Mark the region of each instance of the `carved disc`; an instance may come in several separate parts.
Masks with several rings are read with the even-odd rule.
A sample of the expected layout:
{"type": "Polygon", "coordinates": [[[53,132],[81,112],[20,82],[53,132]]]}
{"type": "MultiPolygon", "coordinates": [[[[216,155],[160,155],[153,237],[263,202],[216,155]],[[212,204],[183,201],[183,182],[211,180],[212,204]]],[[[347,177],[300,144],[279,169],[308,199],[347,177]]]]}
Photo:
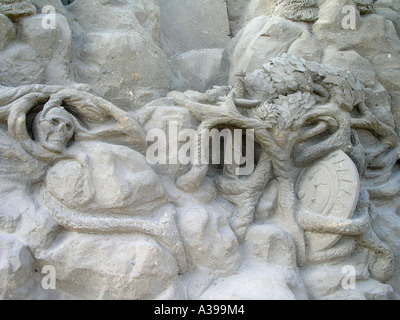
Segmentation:
{"type": "MultiPolygon", "coordinates": [[[[296,185],[296,193],[302,207],[307,211],[313,214],[334,218],[351,219],[358,201],[360,192],[360,181],[357,169],[352,160],[342,151],[338,150],[333,152],[310,167],[303,170],[300,175],[296,185]]],[[[331,247],[337,243],[342,236],[340,235],[315,233],[307,232],[306,235],[308,247],[311,252],[317,252],[331,247]]]]}

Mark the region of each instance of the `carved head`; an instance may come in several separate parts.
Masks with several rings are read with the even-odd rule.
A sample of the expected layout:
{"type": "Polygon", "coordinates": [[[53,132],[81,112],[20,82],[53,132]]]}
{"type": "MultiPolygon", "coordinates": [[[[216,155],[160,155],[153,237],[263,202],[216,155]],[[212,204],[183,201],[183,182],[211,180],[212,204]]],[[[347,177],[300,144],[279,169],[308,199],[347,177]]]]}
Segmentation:
{"type": "Polygon", "coordinates": [[[318,0],[276,0],[276,6],[274,12],[274,14],[281,16],[290,20],[296,21],[300,21],[311,22],[317,20],[319,12],[318,4],[318,0]]]}
{"type": "Polygon", "coordinates": [[[62,153],[65,149],[72,138],[74,134],[74,129],[75,129],[73,116],[62,107],[51,108],[48,112],[42,111],[36,117],[32,129],[34,134],[34,138],[47,150],[57,153],[62,153]]]}
{"type": "Polygon", "coordinates": [[[350,117],[351,111],[365,100],[365,93],[361,84],[347,71],[314,62],[307,61],[292,55],[282,54],[281,56],[271,59],[269,63],[264,64],[262,70],[257,70],[246,76],[246,92],[249,99],[263,101],[261,105],[251,111],[254,117],[267,123],[273,132],[275,141],[293,161],[299,167],[306,165],[333,150],[338,149],[346,149],[351,143],[350,117]]]}

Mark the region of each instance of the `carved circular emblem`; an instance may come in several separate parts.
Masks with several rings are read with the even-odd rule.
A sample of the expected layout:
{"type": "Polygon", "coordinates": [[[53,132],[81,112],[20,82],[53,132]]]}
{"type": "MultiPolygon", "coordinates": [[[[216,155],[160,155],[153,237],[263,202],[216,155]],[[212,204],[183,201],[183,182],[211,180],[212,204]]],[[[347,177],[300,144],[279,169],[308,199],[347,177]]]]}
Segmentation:
{"type": "MultiPolygon", "coordinates": [[[[313,165],[303,170],[300,175],[296,185],[296,190],[297,196],[303,209],[312,214],[335,218],[347,219],[351,219],[358,201],[360,192],[360,181],[357,169],[352,160],[342,151],[338,150],[321,159],[313,165]]],[[[315,252],[329,248],[338,242],[342,236],[331,234],[323,234],[306,232],[308,248],[315,252]]]]}

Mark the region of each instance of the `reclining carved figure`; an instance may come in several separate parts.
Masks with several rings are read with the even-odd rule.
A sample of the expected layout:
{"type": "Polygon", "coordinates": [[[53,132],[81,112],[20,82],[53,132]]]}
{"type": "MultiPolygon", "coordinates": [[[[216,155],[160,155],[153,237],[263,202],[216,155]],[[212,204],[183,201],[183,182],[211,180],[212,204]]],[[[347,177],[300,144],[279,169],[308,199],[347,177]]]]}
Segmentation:
{"type": "Polygon", "coordinates": [[[91,94],[76,89],[38,85],[13,89],[2,88],[2,101],[12,101],[1,109],[1,121],[7,121],[9,136],[19,144],[26,153],[21,156],[27,163],[39,161],[41,165],[39,177],[33,186],[39,203],[48,210],[58,223],[64,228],[82,233],[107,234],[130,233],[141,233],[152,237],[165,246],[174,256],[182,273],[186,271],[186,260],[182,242],[175,221],[175,210],[168,202],[167,193],[157,175],[150,167],[142,153],[147,149],[144,132],[132,117],[112,104],[91,94]]]}

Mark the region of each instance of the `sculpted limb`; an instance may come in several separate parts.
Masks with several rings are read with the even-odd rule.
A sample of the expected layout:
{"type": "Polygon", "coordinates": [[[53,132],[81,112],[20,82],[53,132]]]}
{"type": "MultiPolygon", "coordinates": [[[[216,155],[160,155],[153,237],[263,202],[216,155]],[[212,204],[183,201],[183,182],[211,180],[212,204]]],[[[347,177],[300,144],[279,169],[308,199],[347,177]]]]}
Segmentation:
{"type": "Polygon", "coordinates": [[[374,256],[370,258],[369,263],[369,270],[374,278],[380,281],[385,282],[389,280],[392,276],[394,271],[394,266],[395,258],[393,253],[391,249],[377,237],[377,235],[370,228],[366,233],[359,237],[357,237],[357,242],[361,245],[367,248],[372,252],[374,256]]]}
{"type": "Polygon", "coordinates": [[[82,233],[109,234],[115,234],[132,233],[136,232],[148,235],[153,237],[170,250],[178,262],[181,273],[185,273],[187,268],[185,252],[181,241],[180,236],[174,221],[175,217],[174,209],[172,207],[161,210],[154,215],[159,215],[158,219],[119,216],[101,216],[97,215],[76,213],[72,210],[67,210],[50,198],[48,194],[42,191],[40,200],[53,207],[50,211],[52,215],[62,227],[71,230],[82,233]]]}
{"type": "Polygon", "coordinates": [[[360,118],[351,118],[350,126],[354,129],[364,129],[370,131],[374,136],[378,137],[381,143],[377,146],[373,150],[368,152],[367,157],[371,160],[373,160],[385,151],[391,148],[396,148],[398,144],[398,137],[395,131],[387,125],[378,120],[372,113],[368,108],[364,102],[357,106],[359,112],[361,116],[360,118]]]}
{"type": "Polygon", "coordinates": [[[358,202],[355,214],[352,219],[348,219],[325,216],[315,214],[302,210],[299,212],[298,217],[299,222],[304,230],[312,232],[322,233],[337,234],[345,236],[361,236],[371,227],[370,222],[370,218],[366,201],[364,200],[366,195],[365,191],[363,191],[358,202]]]}
{"type": "Polygon", "coordinates": [[[231,226],[237,237],[240,241],[244,240],[248,227],[254,219],[254,215],[255,209],[265,187],[272,177],[271,162],[264,151],[260,157],[258,165],[254,171],[246,180],[241,180],[234,172],[234,167],[225,165],[223,175],[216,180],[215,184],[219,193],[237,207],[237,215],[234,216],[231,222],[231,226]]]}
{"type": "MultiPolygon", "coordinates": [[[[384,243],[375,233],[371,227],[363,234],[356,238],[358,243],[363,246],[369,249],[372,255],[372,256],[369,260],[369,269],[373,277],[378,280],[384,282],[388,281],[392,276],[394,271],[395,265],[395,257],[392,251],[389,246],[384,243]]],[[[371,202],[369,202],[368,209],[370,215],[373,215],[377,210],[376,206],[371,202]]]]}
{"type": "Polygon", "coordinates": [[[309,262],[316,263],[322,263],[331,261],[345,257],[349,256],[355,250],[357,246],[357,242],[351,238],[347,238],[342,241],[334,247],[325,250],[321,252],[314,252],[308,253],[308,257],[309,262]]]}
{"type": "Polygon", "coordinates": [[[363,234],[370,228],[370,223],[369,216],[365,215],[359,218],[355,219],[342,219],[331,217],[326,217],[319,215],[312,214],[307,212],[300,212],[298,215],[298,219],[300,224],[305,231],[315,232],[320,233],[324,233],[337,234],[349,236],[358,236],[363,234]]]}

